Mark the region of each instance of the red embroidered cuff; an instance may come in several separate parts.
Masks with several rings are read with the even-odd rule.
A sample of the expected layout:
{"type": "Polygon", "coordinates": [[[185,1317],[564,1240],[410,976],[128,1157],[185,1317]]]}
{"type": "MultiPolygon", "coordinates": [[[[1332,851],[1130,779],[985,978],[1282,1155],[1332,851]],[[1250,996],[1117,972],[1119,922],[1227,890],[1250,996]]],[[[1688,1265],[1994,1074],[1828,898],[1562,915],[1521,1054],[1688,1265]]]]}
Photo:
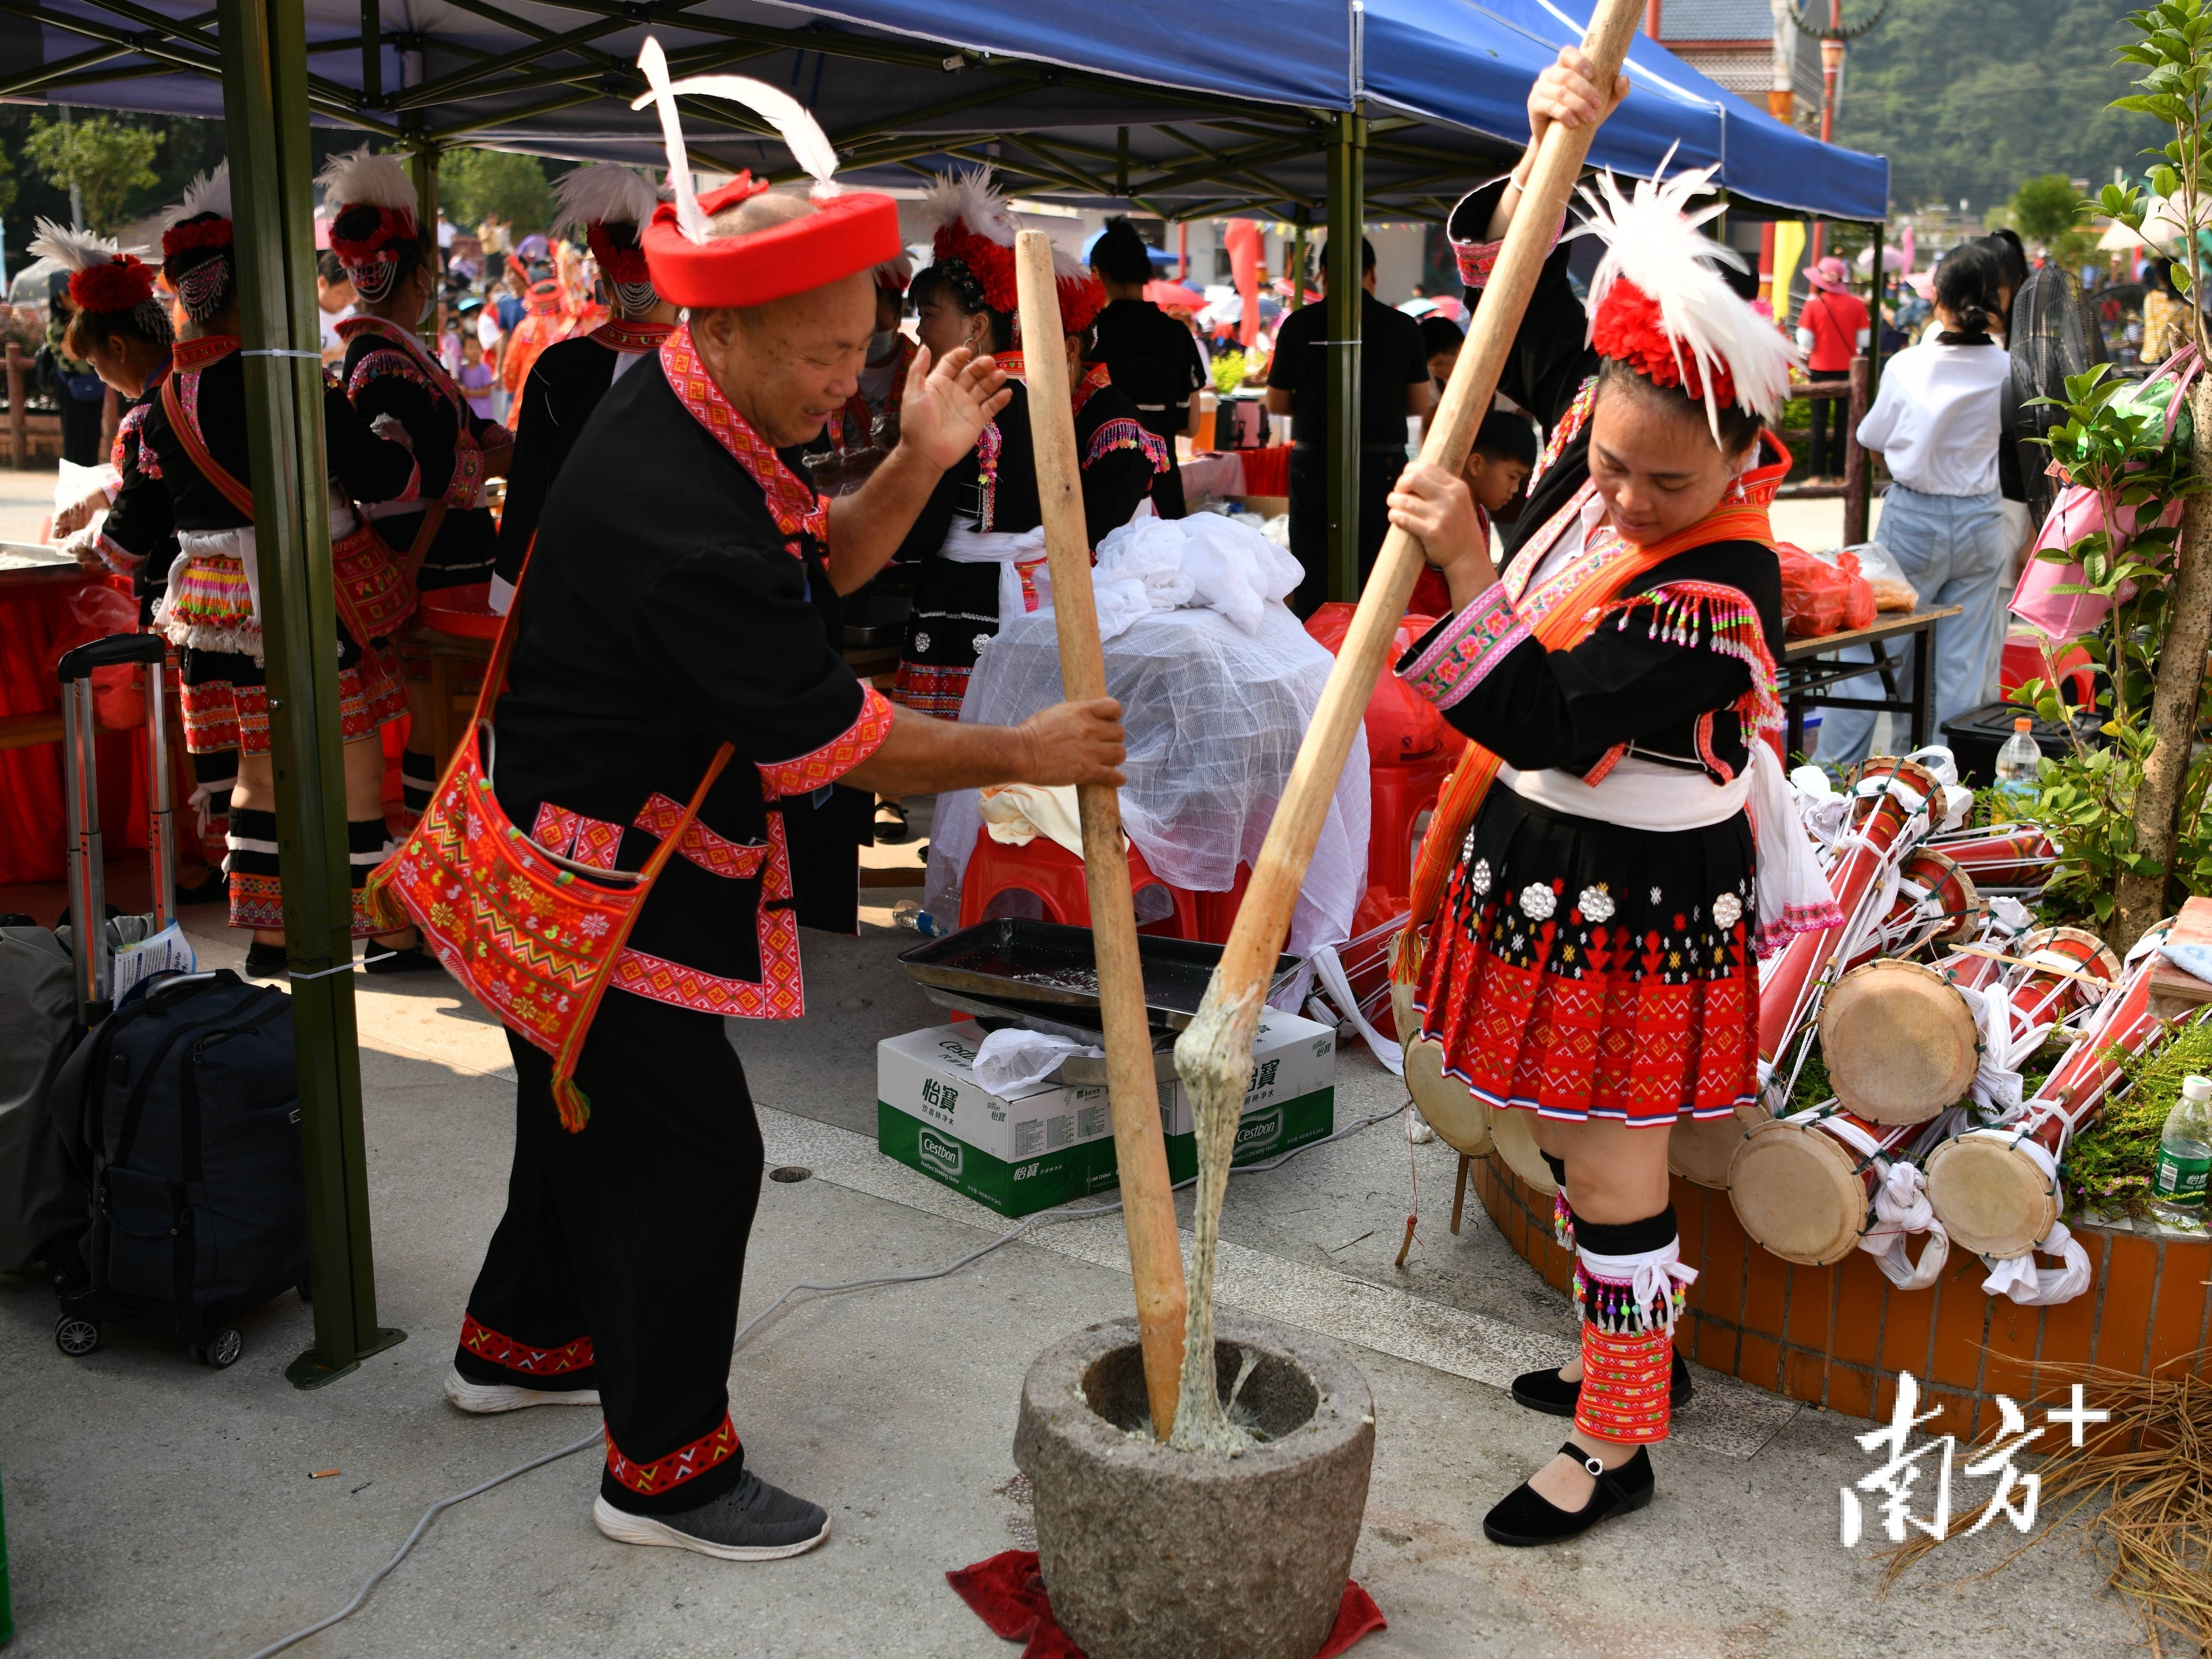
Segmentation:
{"type": "Polygon", "coordinates": [[[651,1462],[638,1462],[625,1456],[616,1446],[609,1431],[606,1437],[606,1464],[609,1474],[621,1485],[644,1496],[662,1492],[689,1481],[714,1468],[740,1451],[742,1443],[727,1416],[711,1434],[651,1462]]]}
{"type": "MultiPolygon", "coordinates": [[[[1486,287],[1504,246],[1503,240],[1481,242],[1454,240],[1451,244],[1462,284],[1468,289],[1480,289],[1486,287]]],[[[1557,244],[1565,224],[1564,211],[1546,246],[1547,256],[1557,244]]]]}
{"type": "Polygon", "coordinates": [[[812,751],[785,761],[759,764],[764,794],[770,800],[806,794],[836,781],[872,755],[887,738],[892,721],[891,705],[873,686],[863,685],[864,703],[855,721],[835,738],[812,751]]]}
{"type": "Polygon", "coordinates": [[[131,575],[143,561],[143,556],[132,553],[102,533],[96,532],[94,538],[94,549],[109,568],[121,574],[131,575]]]}
{"type": "Polygon", "coordinates": [[[456,448],[453,474],[442,498],[449,507],[464,510],[475,507],[484,477],[485,458],[483,450],[470,443],[464,443],[456,448]]]}
{"type": "Polygon", "coordinates": [[[562,1375],[592,1367],[594,1360],[592,1340],[587,1334],[555,1346],[538,1347],[523,1344],[481,1323],[473,1316],[465,1314],[459,1346],[474,1357],[508,1370],[537,1376],[562,1375]]]}
{"type": "Polygon", "coordinates": [[[1400,678],[1440,709],[1449,709],[1471,692],[1505,655],[1531,634],[1516,613],[1502,582],[1491,586],[1441,627],[1419,654],[1399,672],[1400,678]]]}

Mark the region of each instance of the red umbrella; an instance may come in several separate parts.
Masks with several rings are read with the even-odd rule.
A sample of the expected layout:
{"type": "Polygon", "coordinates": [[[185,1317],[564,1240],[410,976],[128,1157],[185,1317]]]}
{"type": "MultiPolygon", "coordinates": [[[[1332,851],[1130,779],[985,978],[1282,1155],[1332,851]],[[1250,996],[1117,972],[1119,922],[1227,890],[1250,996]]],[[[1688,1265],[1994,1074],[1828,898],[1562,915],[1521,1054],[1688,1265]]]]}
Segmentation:
{"type": "Polygon", "coordinates": [[[1203,295],[1182,284],[1165,280],[1155,280],[1146,283],[1143,291],[1144,298],[1165,311],[1195,313],[1207,303],[1203,295]]]}

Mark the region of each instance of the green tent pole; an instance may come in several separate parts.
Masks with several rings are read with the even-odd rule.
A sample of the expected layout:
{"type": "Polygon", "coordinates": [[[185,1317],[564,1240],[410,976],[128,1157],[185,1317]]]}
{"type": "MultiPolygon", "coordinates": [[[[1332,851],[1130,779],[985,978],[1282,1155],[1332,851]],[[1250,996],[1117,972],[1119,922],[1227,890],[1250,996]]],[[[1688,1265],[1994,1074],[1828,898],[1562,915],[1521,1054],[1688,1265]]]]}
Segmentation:
{"type": "Polygon", "coordinates": [[[1366,120],[1363,107],[1334,118],[1328,156],[1328,241],[1326,249],[1330,431],[1322,435],[1328,445],[1328,559],[1330,598],[1356,601],[1361,586],[1358,511],[1361,459],[1360,380],[1364,155],[1366,120]]]}
{"type": "MultiPolygon", "coordinates": [[[[434,234],[440,210],[439,176],[441,149],[429,139],[417,139],[408,160],[409,173],[416,192],[421,224],[434,234]]],[[[441,315],[441,307],[434,306],[419,331],[434,353],[439,345],[438,333],[441,315]]]]}
{"type": "Polygon", "coordinates": [[[1310,211],[1304,204],[1300,204],[1294,210],[1294,240],[1289,270],[1292,284],[1288,308],[1294,310],[1304,305],[1308,279],[1307,256],[1310,211]]]}
{"type": "Polygon", "coordinates": [[[404,1338],[377,1323],[351,964],[351,896],[341,745],[316,301],[303,0],[221,0],[218,14],[238,274],[278,835],[296,1043],[316,1342],[286,1370],[295,1387],[313,1388],[355,1369],[361,1358],[404,1338]]]}
{"type": "Polygon", "coordinates": [[[12,1611],[12,1595],[8,1565],[4,1514],[0,1514],[0,1646],[12,1640],[14,1631],[12,1611]]]}

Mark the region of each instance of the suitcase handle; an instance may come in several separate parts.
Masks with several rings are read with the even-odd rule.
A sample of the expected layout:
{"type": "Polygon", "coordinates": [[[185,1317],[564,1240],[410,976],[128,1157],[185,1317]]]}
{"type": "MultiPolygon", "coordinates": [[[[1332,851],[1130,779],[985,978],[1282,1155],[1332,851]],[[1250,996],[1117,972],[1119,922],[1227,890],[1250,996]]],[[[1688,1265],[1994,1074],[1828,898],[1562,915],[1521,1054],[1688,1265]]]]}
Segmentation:
{"type": "Polygon", "coordinates": [[[60,657],[58,678],[64,684],[86,678],[97,668],[131,663],[155,664],[165,661],[169,642],[159,634],[128,633],[112,635],[75,648],[60,657]]]}

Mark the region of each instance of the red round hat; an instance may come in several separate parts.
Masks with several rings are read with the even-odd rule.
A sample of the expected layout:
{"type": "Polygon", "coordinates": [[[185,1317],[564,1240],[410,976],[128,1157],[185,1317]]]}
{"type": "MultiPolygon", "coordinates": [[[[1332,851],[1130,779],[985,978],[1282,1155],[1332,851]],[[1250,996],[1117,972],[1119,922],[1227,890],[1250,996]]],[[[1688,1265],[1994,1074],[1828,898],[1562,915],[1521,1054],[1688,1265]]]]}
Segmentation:
{"type": "MultiPolygon", "coordinates": [[[[902,250],[896,203],[892,198],[873,192],[846,191],[817,203],[813,213],[751,233],[694,243],[681,232],[675,204],[660,204],[641,240],[654,288],[665,300],[693,309],[754,307],[823,286],[896,258],[902,250]]],[[[698,206],[708,217],[768,189],[768,183],[742,173],[730,184],[700,198],[698,206]]]]}

